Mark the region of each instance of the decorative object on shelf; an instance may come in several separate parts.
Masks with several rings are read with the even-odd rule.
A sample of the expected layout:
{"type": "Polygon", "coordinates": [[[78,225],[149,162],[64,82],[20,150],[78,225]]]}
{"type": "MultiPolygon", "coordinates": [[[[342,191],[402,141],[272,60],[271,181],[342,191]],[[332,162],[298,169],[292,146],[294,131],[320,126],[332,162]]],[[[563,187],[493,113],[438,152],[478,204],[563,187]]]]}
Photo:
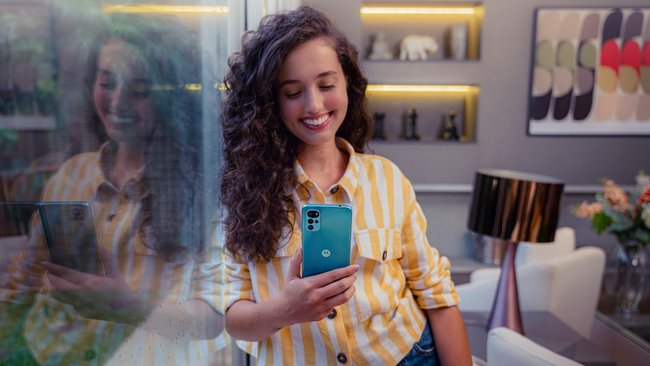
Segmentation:
{"type": "Polygon", "coordinates": [[[606,232],[614,235],[617,239],[617,245],[610,259],[610,264],[615,265],[616,271],[615,287],[609,291],[613,299],[616,310],[624,315],[628,315],[638,311],[639,304],[642,299],[650,270],[646,245],[650,243],[650,177],[641,170],[636,177],[636,188],[629,193],[620,188],[612,179],[602,179],[602,192],[596,193],[596,202],[584,202],[572,209],[576,216],[591,219],[592,228],[599,234],[606,232]]]}
{"type": "Polygon", "coordinates": [[[467,26],[463,24],[459,24],[451,27],[450,30],[450,45],[451,57],[456,60],[466,60],[467,40],[467,26]]]}
{"type": "Polygon", "coordinates": [[[389,60],[393,59],[393,55],[388,44],[385,39],[384,33],[379,32],[375,36],[375,38],[372,44],[371,54],[367,57],[371,60],[389,60]]]}
{"type": "Polygon", "coordinates": [[[650,41],[650,7],[618,7],[614,8],[541,8],[536,11],[528,113],[528,133],[532,135],[650,135],[650,77],[650,56],[648,45],[650,41]]]}
{"type": "Polygon", "coordinates": [[[372,138],[376,140],[386,140],[386,137],[384,121],[386,116],[387,115],[383,112],[376,112],[373,114],[374,122],[374,131],[373,136],[372,138]]]}
{"type": "Polygon", "coordinates": [[[565,184],[554,178],[535,174],[495,169],[476,171],[467,228],[472,232],[507,241],[506,252],[502,262],[502,267],[490,316],[486,327],[488,331],[494,327],[504,326],[522,334],[523,330],[520,312],[515,267],[516,246],[522,241],[536,243],[553,242],[559,217],[560,200],[565,184]]]}
{"type": "Polygon", "coordinates": [[[416,109],[412,107],[412,110],[407,114],[405,122],[404,134],[403,135],[405,140],[419,140],[420,136],[417,130],[417,124],[418,114],[416,109]]]}
{"type": "Polygon", "coordinates": [[[438,43],[433,36],[425,35],[407,35],[402,40],[400,44],[400,60],[404,61],[406,60],[410,61],[427,60],[429,55],[437,52],[439,47],[438,43]]]}
{"type": "Polygon", "coordinates": [[[454,110],[450,110],[447,115],[446,121],[440,137],[443,140],[453,140],[458,141],[460,138],[458,132],[458,130],[455,119],[456,117],[456,113],[454,110]]]}

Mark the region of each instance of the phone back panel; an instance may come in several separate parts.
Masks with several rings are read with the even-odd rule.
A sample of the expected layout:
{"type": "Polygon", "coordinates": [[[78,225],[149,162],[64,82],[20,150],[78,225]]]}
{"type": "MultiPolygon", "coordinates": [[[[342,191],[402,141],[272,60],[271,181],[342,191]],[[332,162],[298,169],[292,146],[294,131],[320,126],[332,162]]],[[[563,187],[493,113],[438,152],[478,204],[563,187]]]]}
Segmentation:
{"type": "Polygon", "coordinates": [[[327,204],[323,205],[315,204],[305,204],[302,209],[302,235],[303,261],[302,276],[304,277],[318,274],[350,265],[350,258],[352,215],[351,207],[345,205],[327,204]],[[318,217],[309,217],[310,211],[318,211],[318,217]]]}
{"type": "Polygon", "coordinates": [[[50,256],[51,262],[87,273],[98,274],[103,274],[102,266],[97,252],[98,248],[90,206],[85,202],[44,202],[39,205],[39,211],[50,256]]]}

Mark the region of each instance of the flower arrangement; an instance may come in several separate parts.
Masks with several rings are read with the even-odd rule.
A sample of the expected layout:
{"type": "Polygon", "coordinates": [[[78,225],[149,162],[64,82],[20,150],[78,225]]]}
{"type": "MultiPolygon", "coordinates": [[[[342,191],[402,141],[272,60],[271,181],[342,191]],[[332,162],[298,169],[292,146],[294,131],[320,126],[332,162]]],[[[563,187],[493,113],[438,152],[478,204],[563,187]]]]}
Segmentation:
{"type": "Polygon", "coordinates": [[[596,202],[584,202],[573,209],[573,213],[578,217],[591,219],[592,227],[599,235],[606,231],[616,236],[620,243],[633,242],[644,244],[650,243],[650,176],[640,170],[636,177],[636,189],[629,193],[624,191],[612,179],[605,179],[601,180],[602,192],[596,193],[596,202]]]}

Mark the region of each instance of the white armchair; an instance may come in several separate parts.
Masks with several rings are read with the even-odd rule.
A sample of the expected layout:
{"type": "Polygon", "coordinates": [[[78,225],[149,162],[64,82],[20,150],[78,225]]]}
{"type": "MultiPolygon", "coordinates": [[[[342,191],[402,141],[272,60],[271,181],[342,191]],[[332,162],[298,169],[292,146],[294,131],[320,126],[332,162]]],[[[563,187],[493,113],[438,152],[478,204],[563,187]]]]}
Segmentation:
{"type": "MultiPolygon", "coordinates": [[[[576,242],[575,229],[568,227],[561,227],[556,230],[554,242],[541,244],[535,244],[524,242],[519,243],[516,254],[515,265],[519,266],[523,264],[538,262],[551,259],[556,258],[562,255],[567,254],[575,250],[576,242]]],[[[498,278],[500,272],[500,268],[484,268],[473,271],[470,275],[470,282],[474,282],[478,280],[484,280],[494,278],[498,278]]]]}
{"type": "Polygon", "coordinates": [[[522,335],[504,327],[493,328],[488,334],[487,347],[487,366],[519,366],[523,365],[530,366],[577,366],[581,364],[558,354],[538,344],[522,335]]]}
{"type": "MultiPolygon", "coordinates": [[[[535,261],[517,266],[517,276],[520,307],[521,311],[548,311],[552,313],[573,329],[586,338],[590,338],[593,316],[595,311],[605,264],[605,254],[603,250],[597,247],[583,247],[552,259],[535,261]]],[[[472,282],[456,286],[461,300],[459,305],[460,311],[490,311],[492,306],[498,280],[499,270],[495,269],[487,276],[470,276],[472,282]]]]}

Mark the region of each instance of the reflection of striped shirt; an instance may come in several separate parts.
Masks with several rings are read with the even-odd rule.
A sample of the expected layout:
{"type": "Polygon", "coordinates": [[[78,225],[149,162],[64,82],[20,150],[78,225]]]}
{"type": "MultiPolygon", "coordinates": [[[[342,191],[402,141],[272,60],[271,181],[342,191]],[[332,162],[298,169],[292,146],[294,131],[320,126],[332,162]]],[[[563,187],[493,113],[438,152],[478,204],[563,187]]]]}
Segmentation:
{"type": "MultiPolygon", "coordinates": [[[[429,245],[425,236],[426,222],[411,185],[396,166],[386,159],[372,155],[356,154],[347,142],[339,140],[339,147],[345,149],[350,155],[348,166],[342,178],[323,193],[306,175],[297,162],[296,169],[299,185],[293,196],[300,206],[305,203],[325,203],[348,204],[352,206],[354,238],[352,242],[351,261],[361,266],[355,283],[356,293],[348,303],[336,308],[336,316],[316,322],[297,324],[283,328],[262,342],[238,342],[239,346],[256,357],[260,364],[289,365],[335,364],[344,360],[352,364],[396,364],[405,356],[420,337],[425,325],[426,316],[422,309],[442,307],[457,304],[458,298],[450,276],[449,261],[429,245]]],[[[283,286],[291,258],[301,245],[300,227],[296,223],[293,236],[279,244],[275,257],[270,262],[240,263],[230,256],[226,257],[224,298],[226,308],[241,299],[262,302],[278,294],[283,286]]]]}
{"type": "MultiPolygon", "coordinates": [[[[88,201],[91,206],[98,243],[113,257],[131,289],[158,301],[185,301],[191,299],[202,299],[216,309],[221,309],[221,280],[220,253],[214,240],[200,259],[179,263],[167,262],[146,244],[138,224],[142,199],[148,194],[141,172],[118,189],[108,181],[104,173],[113,150],[112,145],[107,144],[98,152],[81,154],[68,160],[47,184],[42,201],[88,201]]],[[[31,351],[39,362],[46,364],[104,364],[114,356],[130,364],[206,364],[208,359],[220,346],[223,340],[187,341],[168,340],[161,336],[122,324],[83,318],[78,315],[72,306],[57,301],[46,292],[36,296],[36,302],[25,323],[24,334],[31,351]]],[[[42,278],[42,273],[26,273],[19,261],[30,261],[46,260],[41,241],[35,241],[30,250],[12,264],[9,284],[4,284],[2,298],[7,298],[29,290],[26,286],[40,287],[40,283],[33,280],[42,278]]]]}

